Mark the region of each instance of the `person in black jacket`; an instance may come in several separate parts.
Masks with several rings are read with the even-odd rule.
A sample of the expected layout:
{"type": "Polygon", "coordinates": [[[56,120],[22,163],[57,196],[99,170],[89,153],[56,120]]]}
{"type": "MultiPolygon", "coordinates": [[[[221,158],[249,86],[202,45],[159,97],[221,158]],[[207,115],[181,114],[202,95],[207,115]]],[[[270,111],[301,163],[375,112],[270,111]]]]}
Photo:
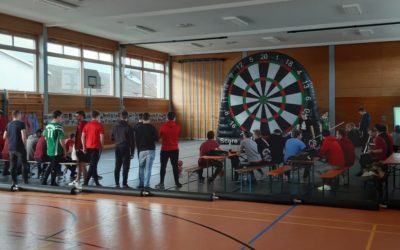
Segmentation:
{"type": "Polygon", "coordinates": [[[116,187],[120,187],[119,183],[121,166],[123,165],[123,188],[129,188],[127,183],[129,170],[130,166],[130,160],[134,157],[135,143],[134,132],[132,127],[128,123],[128,114],[126,111],[122,111],[121,116],[120,115],[121,120],[113,127],[112,132],[112,139],[115,143],[115,168],[114,172],[116,187]]]}
{"type": "Polygon", "coordinates": [[[274,165],[278,165],[282,163],[283,161],[283,156],[284,156],[283,152],[286,140],[285,139],[282,134],[282,131],[278,129],[275,129],[271,135],[267,138],[267,142],[268,142],[270,146],[271,156],[271,161],[274,165]]]}
{"type": "Polygon", "coordinates": [[[135,137],[137,150],[139,151],[139,184],[138,188],[150,189],[150,180],[153,162],[155,157],[155,151],[156,147],[155,144],[158,140],[158,134],[156,128],[150,124],[150,114],[146,112],[143,115],[143,124],[138,127],[135,133],[136,135],[135,137]]]}

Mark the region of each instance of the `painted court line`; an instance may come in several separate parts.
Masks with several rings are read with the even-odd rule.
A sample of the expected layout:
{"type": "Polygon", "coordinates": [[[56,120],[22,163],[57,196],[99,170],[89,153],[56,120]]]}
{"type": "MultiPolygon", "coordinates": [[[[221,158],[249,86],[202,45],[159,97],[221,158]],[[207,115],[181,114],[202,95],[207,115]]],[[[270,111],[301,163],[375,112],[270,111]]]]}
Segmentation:
{"type": "MultiPolygon", "coordinates": [[[[297,205],[296,204],[291,207],[284,213],[277,218],[269,225],[257,235],[252,239],[250,240],[248,244],[251,245],[258,239],[271,229],[273,226],[281,220],[293,210],[297,205]]],[[[243,248],[242,246],[241,250],[245,250],[244,246],[243,248]]]]}

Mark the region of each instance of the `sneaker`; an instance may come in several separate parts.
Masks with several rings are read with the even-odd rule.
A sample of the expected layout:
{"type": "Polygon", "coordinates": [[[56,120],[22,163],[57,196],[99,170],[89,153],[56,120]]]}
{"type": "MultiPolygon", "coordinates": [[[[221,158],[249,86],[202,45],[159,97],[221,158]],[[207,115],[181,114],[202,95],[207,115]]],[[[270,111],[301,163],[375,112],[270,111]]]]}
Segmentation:
{"type": "Polygon", "coordinates": [[[131,187],[129,185],[125,184],[123,186],[124,189],[129,189],[131,187]]]}
{"type": "Polygon", "coordinates": [[[18,185],[14,185],[10,188],[12,188],[12,191],[18,191],[19,189],[18,185]]]}
{"type": "Polygon", "coordinates": [[[317,190],[321,191],[326,190],[326,191],[330,191],[331,190],[331,186],[327,185],[324,185],[317,188],[319,189],[317,190]]]}
{"type": "Polygon", "coordinates": [[[102,180],[103,178],[103,177],[99,175],[97,176],[98,180],[102,180]]]}
{"type": "Polygon", "coordinates": [[[117,188],[121,188],[120,185],[121,184],[116,184],[115,187],[117,188]]]}
{"type": "Polygon", "coordinates": [[[78,182],[74,180],[74,181],[71,182],[67,185],[70,186],[76,186],[78,182]]]}
{"type": "Polygon", "coordinates": [[[205,179],[203,176],[199,176],[198,179],[199,183],[203,183],[205,179]]]}
{"type": "Polygon", "coordinates": [[[361,177],[365,177],[376,176],[377,174],[375,172],[371,171],[366,171],[368,172],[364,172],[361,176],[361,177]]]}
{"type": "Polygon", "coordinates": [[[181,183],[177,183],[174,185],[178,188],[181,188],[182,186],[182,184],[181,183]]]}
{"type": "Polygon", "coordinates": [[[164,190],[165,188],[164,184],[162,183],[160,183],[156,185],[155,188],[157,189],[164,190]]]}
{"type": "Polygon", "coordinates": [[[382,208],[386,208],[389,207],[385,204],[381,204],[380,202],[379,207],[382,208]]]}

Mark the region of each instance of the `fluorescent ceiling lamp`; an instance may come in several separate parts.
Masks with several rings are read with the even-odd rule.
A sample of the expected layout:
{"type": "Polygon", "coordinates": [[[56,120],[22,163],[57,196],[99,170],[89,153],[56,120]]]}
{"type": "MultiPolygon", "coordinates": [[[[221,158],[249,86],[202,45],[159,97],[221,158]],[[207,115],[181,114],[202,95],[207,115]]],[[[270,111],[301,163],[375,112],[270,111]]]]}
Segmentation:
{"type": "Polygon", "coordinates": [[[345,13],[345,14],[350,15],[361,15],[362,11],[359,4],[345,4],[341,6],[343,7],[342,8],[345,13]]]}
{"type": "Polygon", "coordinates": [[[221,18],[225,21],[230,22],[241,27],[245,27],[249,25],[250,24],[241,18],[236,16],[229,16],[227,17],[226,17],[221,18]]]}
{"type": "Polygon", "coordinates": [[[75,4],[61,0],[39,0],[40,2],[56,7],[66,10],[70,10],[78,8],[79,6],[75,4]]]}
{"type": "Polygon", "coordinates": [[[364,37],[369,37],[373,35],[374,33],[372,29],[358,29],[357,32],[358,34],[364,37]]]}
{"type": "Polygon", "coordinates": [[[130,29],[134,29],[141,32],[145,34],[148,34],[156,32],[156,31],[150,28],[144,26],[138,25],[134,25],[136,26],[127,27],[130,29]]]}
{"type": "Polygon", "coordinates": [[[189,44],[192,44],[190,45],[200,48],[206,47],[205,46],[198,43],[195,43],[193,42],[189,44]]]}
{"type": "Polygon", "coordinates": [[[277,43],[281,43],[283,40],[282,38],[271,36],[267,37],[263,37],[261,38],[267,42],[277,44],[277,43]]]}

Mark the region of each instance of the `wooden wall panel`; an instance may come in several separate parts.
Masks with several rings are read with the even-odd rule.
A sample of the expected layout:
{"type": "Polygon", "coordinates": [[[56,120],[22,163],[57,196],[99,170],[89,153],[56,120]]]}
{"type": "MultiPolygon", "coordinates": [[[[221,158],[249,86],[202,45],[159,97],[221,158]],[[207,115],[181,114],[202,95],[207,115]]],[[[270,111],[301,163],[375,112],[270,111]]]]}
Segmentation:
{"type": "Polygon", "coordinates": [[[128,45],[126,48],[127,50],[126,52],[128,56],[130,56],[142,58],[147,58],[152,60],[156,60],[162,62],[164,62],[168,60],[168,54],[166,53],[161,52],[145,48],[132,45],[128,45]]]}
{"type": "Polygon", "coordinates": [[[399,85],[400,73],[398,66],[400,63],[400,42],[388,42],[384,43],[375,43],[351,45],[345,45],[337,46],[336,51],[336,97],[363,97],[386,96],[400,96],[400,89],[399,85]]]}
{"type": "Polygon", "coordinates": [[[67,43],[71,43],[83,46],[89,48],[97,48],[109,50],[114,51],[118,49],[118,42],[104,38],[99,37],[91,35],[70,30],[58,27],[48,27],[48,38],[50,41],[54,40],[67,43]]]}
{"type": "Polygon", "coordinates": [[[348,122],[354,122],[358,126],[360,120],[360,116],[358,113],[358,108],[363,107],[370,113],[372,120],[371,125],[378,123],[388,124],[387,125],[391,132],[394,126],[393,109],[394,106],[400,106],[400,96],[387,96],[383,97],[382,96],[378,97],[336,97],[336,121],[339,122],[343,121],[347,123],[348,122]]]}
{"type": "Polygon", "coordinates": [[[15,33],[19,34],[22,33],[30,35],[37,36],[42,33],[43,27],[44,26],[40,23],[20,18],[0,13],[0,30],[3,30],[7,32],[15,33]]]}

